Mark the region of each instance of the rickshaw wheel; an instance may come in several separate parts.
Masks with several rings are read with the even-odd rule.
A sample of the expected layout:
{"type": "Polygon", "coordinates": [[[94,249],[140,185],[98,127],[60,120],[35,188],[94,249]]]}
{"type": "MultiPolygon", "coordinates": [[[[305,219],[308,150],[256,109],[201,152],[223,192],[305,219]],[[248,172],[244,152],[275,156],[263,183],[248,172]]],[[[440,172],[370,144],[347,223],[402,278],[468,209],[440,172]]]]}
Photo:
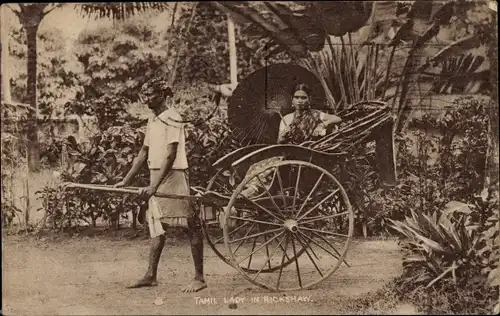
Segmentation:
{"type": "MultiPolygon", "coordinates": [[[[202,211],[200,215],[202,230],[206,241],[218,257],[228,264],[231,265],[230,261],[225,257],[220,249],[216,246],[222,239],[216,235],[221,235],[222,229],[217,223],[219,216],[224,213],[222,208],[217,208],[212,205],[207,205],[201,204],[202,208],[205,212],[202,211]],[[214,210],[211,212],[206,210],[214,210]],[[209,216],[210,212],[210,218],[206,218],[209,216]]],[[[209,182],[206,188],[206,191],[214,191],[220,193],[232,194],[230,190],[224,186],[230,186],[230,184],[225,182],[223,174],[226,170],[218,170],[209,182]]]]}
{"type": "Polygon", "coordinates": [[[225,213],[223,229],[226,252],[232,266],[253,284],[271,291],[294,291],[313,287],[331,276],[345,260],[354,227],[354,214],[345,190],[333,175],[323,168],[309,162],[296,160],[287,160],[273,163],[252,173],[234,190],[225,213]],[[256,180],[261,184],[261,189],[266,191],[267,199],[254,199],[243,194],[256,180]],[[235,237],[229,232],[235,221],[251,224],[244,237],[235,237]],[[266,187],[266,177],[271,169],[277,171],[278,179],[266,187]],[[231,210],[244,208],[248,211],[238,217],[231,210]],[[252,249],[240,247],[243,242],[253,242],[252,249]],[[272,270],[267,272],[277,272],[263,274],[266,265],[272,270]],[[262,239],[260,245],[255,248],[256,240],[262,239]],[[242,268],[242,263],[248,263],[246,269],[242,268]]]}
{"type": "MultiPolygon", "coordinates": [[[[228,265],[232,265],[232,264],[228,257],[223,253],[225,249],[223,241],[224,239],[223,228],[219,225],[219,220],[211,219],[207,219],[205,212],[201,212],[200,217],[202,230],[207,243],[218,257],[228,265]]],[[[230,172],[222,169],[217,171],[215,175],[211,179],[206,187],[206,191],[213,191],[231,196],[232,192],[229,191],[231,186],[225,178],[224,173],[230,172]]],[[[224,218],[225,214],[224,210],[220,207],[218,208],[212,205],[206,205],[202,204],[202,209],[205,208],[205,210],[210,207],[215,209],[215,217],[220,216],[224,218]]],[[[261,273],[267,273],[274,272],[281,267],[277,266],[276,267],[268,268],[262,270],[261,273]]],[[[243,267],[240,268],[247,273],[257,273],[259,270],[243,267]]],[[[284,264],[284,266],[288,265],[295,261],[293,257],[287,260],[284,264]]],[[[304,249],[298,253],[299,257],[305,250],[304,249]]],[[[235,230],[239,229],[237,226],[235,230]]]]}

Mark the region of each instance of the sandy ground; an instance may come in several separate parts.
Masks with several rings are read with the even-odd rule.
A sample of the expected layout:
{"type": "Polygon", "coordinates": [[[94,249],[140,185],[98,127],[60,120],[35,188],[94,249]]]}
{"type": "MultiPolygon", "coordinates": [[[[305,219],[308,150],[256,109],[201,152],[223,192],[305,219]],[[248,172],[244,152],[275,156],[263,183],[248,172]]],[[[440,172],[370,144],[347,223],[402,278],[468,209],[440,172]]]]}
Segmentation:
{"type": "MultiPolygon", "coordinates": [[[[3,315],[99,315],[176,314],[341,314],[349,313],[354,314],[370,312],[349,310],[355,300],[379,289],[401,273],[401,254],[395,241],[375,240],[354,241],[348,254],[349,267],[343,266],[330,277],[313,289],[297,292],[271,293],[252,285],[235,270],[220,260],[207,245],[205,252],[205,273],[209,287],[201,292],[188,294],[183,293],[179,290],[192,276],[193,271],[188,243],[181,240],[168,239],[160,264],[159,287],[129,290],[124,287],[145,273],[149,241],[144,238],[133,240],[109,240],[97,238],[79,237],[57,241],[26,240],[21,237],[7,236],[3,241],[3,315]],[[311,300],[307,302],[275,302],[279,296],[301,297],[311,300]],[[227,301],[232,295],[245,299],[234,309],[230,309],[227,301]],[[260,302],[251,302],[257,298],[260,302]]],[[[377,313],[415,314],[411,306],[402,306],[396,311],[370,311],[377,313]]]]}

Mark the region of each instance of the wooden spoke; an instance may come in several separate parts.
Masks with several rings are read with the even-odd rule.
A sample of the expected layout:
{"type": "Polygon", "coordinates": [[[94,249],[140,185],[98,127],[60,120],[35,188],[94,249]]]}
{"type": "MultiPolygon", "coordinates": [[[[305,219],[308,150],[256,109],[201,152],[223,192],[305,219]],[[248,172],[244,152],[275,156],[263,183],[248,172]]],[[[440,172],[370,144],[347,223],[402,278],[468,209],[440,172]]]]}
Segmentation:
{"type": "Polygon", "coordinates": [[[267,225],[277,226],[281,227],[284,225],[272,222],[268,222],[257,220],[247,217],[241,217],[230,215],[229,217],[233,219],[243,220],[244,221],[256,223],[267,225]]]}
{"type": "Polygon", "coordinates": [[[299,165],[297,176],[295,187],[293,201],[292,209],[295,210],[296,199],[298,190],[299,183],[300,181],[300,177],[302,165],[299,165]]]}
{"type": "Polygon", "coordinates": [[[300,217],[297,219],[300,220],[309,214],[314,210],[320,205],[322,204],[332,196],[338,192],[338,190],[337,190],[333,192],[332,192],[326,197],[318,203],[312,208],[310,209],[300,217]]]}
{"type": "Polygon", "coordinates": [[[250,269],[251,263],[253,257],[254,251],[258,237],[254,239],[252,247],[252,254],[251,252],[250,257],[249,259],[247,268],[250,269]]]}
{"type": "MultiPolygon", "coordinates": [[[[303,242],[300,235],[297,235],[297,239],[301,244],[304,248],[306,253],[310,260],[313,264],[320,275],[322,278],[323,276],[323,274],[309,253],[309,252],[303,242]]],[[[319,260],[319,259],[315,253],[313,251],[314,256],[319,260]]],[[[312,248],[311,249],[312,251],[312,248]]]]}
{"type": "Polygon", "coordinates": [[[321,260],[320,259],[310,244],[312,242],[309,242],[306,240],[299,234],[298,237],[306,243],[309,248],[311,252],[317,260],[321,260]]]}
{"type": "Polygon", "coordinates": [[[283,252],[285,252],[285,253],[287,260],[291,260],[289,256],[287,255],[285,250],[282,245],[280,247],[283,252]]]}
{"type": "Polygon", "coordinates": [[[284,255],[283,255],[281,263],[278,277],[277,282],[276,289],[278,292],[282,273],[284,266],[286,250],[288,246],[288,240],[289,236],[288,233],[284,233],[286,234],[285,237],[284,255]]]}
{"type": "MultiPolygon", "coordinates": [[[[250,222],[246,222],[236,228],[230,232],[229,231],[228,236],[231,236],[232,235],[241,228],[249,224],[250,224],[250,222]]],[[[214,245],[215,244],[223,240],[224,238],[224,236],[221,237],[214,241],[214,245]]]]}
{"type": "MultiPolygon", "coordinates": [[[[245,241],[243,240],[242,239],[236,248],[234,252],[236,255],[236,253],[243,243],[245,241]]],[[[252,223],[252,224],[249,230],[246,232],[244,237],[248,236],[248,235],[251,231],[255,225],[255,223],[252,223]]]]}
{"type": "Polygon", "coordinates": [[[294,254],[296,266],[297,275],[299,283],[299,285],[302,289],[302,280],[300,275],[300,271],[297,254],[294,239],[291,235],[292,247],[294,254]]]}
{"type": "Polygon", "coordinates": [[[322,216],[313,217],[307,218],[302,218],[305,220],[300,221],[299,224],[304,224],[312,222],[319,220],[323,220],[326,219],[340,216],[345,215],[350,213],[346,211],[346,212],[322,216]]]}
{"type": "MultiPolygon", "coordinates": [[[[327,211],[323,209],[319,208],[318,207],[318,212],[326,216],[329,215],[327,211]]],[[[332,202],[335,203],[339,201],[339,195],[334,196],[336,197],[332,197],[332,202]]],[[[337,208],[341,208],[343,207],[339,207],[335,206],[336,210],[337,208]]]]}
{"type": "Polygon", "coordinates": [[[316,189],[322,179],[324,175],[323,172],[318,179],[314,186],[309,193],[301,207],[297,213],[296,217],[298,217],[307,203],[312,194],[316,189]]]}
{"type": "MultiPolygon", "coordinates": [[[[267,243],[266,245],[266,255],[268,259],[269,257],[269,249],[267,243]]],[[[269,269],[273,268],[271,267],[271,263],[269,259],[268,261],[269,269]]],[[[267,238],[265,234],[264,237],[264,241],[267,242],[267,238]]],[[[264,265],[265,267],[265,264],[264,265]]]]}
{"type": "Polygon", "coordinates": [[[267,234],[272,234],[270,233],[275,232],[285,229],[283,228],[280,228],[276,229],[268,231],[258,233],[248,236],[243,237],[235,240],[230,241],[230,243],[233,243],[237,241],[245,240],[256,237],[261,236],[267,234]]]}
{"type": "Polygon", "coordinates": [[[257,273],[254,278],[254,280],[256,280],[258,276],[259,276],[266,264],[266,263],[269,264],[269,268],[270,266],[270,261],[278,249],[279,248],[281,247],[283,250],[283,248],[282,244],[286,237],[287,236],[283,236],[280,241],[279,241],[277,246],[273,249],[271,256],[270,257],[268,252],[267,255],[267,259],[265,263],[262,266],[257,273]]]}
{"type": "MultiPolygon", "coordinates": [[[[331,244],[322,236],[315,232],[312,232],[312,234],[313,234],[326,243],[336,252],[339,257],[341,256],[341,255],[337,249],[331,244]]],[[[344,262],[349,268],[350,266],[345,260],[344,258],[344,262]]]]}
{"type": "Polygon", "coordinates": [[[333,257],[337,259],[339,259],[338,257],[320,244],[318,243],[313,239],[307,235],[299,231],[299,235],[300,234],[305,237],[310,241],[322,249],[333,257]]]}
{"type": "MultiPolygon", "coordinates": [[[[265,212],[276,219],[280,221],[283,221],[283,219],[275,215],[274,213],[267,209],[250,199],[240,193],[240,195],[244,197],[244,198],[252,203],[265,212]]],[[[271,198],[272,200],[272,197],[271,198]]],[[[274,203],[274,200],[273,201],[274,203]]]]}
{"type": "Polygon", "coordinates": [[[285,194],[284,190],[283,183],[280,173],[279,169],[280,168],[276,167],[276,176],[277,176],[280,188],[280,189],[282,196],[284,208],[286,210],[288,208],[287,206],[285,194]]]}
{"type": "Polygon", "coordinates": [[[274,236],[269,240],[267,241],[256,249],[257,250],[252,249],[252,252],[244,258],[239,262],[238,261],[238,265],[248,258],[252,256],[253,254],[257,252],[265,246],[269,244],[271,242],[277,238],[282,234],[283,234],[283,230],[280,234],[274,236]]]}
{"type": "Polygon", "coordinates": [[[348,235],[340,234],[332,232],[328,232],[315,229],[303,226],[299,226],[299,229],[303,229],[309,231],[320,233],[328,235],[343,237],[344,237],[348,238],[349,236],[348,235]]]}
{"type": "MultiPolygon", "coordinates": [[[[271,201],[277,210],[283,215],[282,211],[279,207],[274,200],[273,196],[271,194],[265,186],[261,179],[259,175],[256,176],[261,185],[264,187],[266,193],[269,197],[271,201]]],[[[285,199],[284,196],[283,199],[285,199]]]]}

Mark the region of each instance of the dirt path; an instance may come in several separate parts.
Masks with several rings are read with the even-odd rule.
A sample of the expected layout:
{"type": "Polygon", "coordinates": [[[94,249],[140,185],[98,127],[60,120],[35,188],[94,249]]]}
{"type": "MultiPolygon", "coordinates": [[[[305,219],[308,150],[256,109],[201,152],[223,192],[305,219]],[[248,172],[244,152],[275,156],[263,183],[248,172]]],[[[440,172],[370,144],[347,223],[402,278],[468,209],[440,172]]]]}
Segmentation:
{"type": "Polygon", "coordinates": [[[349,311],[349,305],[354,300],[379,289],[401,272],[401,255],[394,241],[354,241],[347,256],[352,267],[343,266],[315,289],[292,293],[287,292],[285,296],[307,298],[310,302],[272,302],[285,293],[269,293],[250,284],[232,268],[224,263],[207,247],[205,251],[205,271],[209,288],[201,292],[190,294],[180,292],[181,287],[192,277],[191,255],[188,244],[181,241],[168,240],[160,266],[159,277],[160,285],[156,288],[128,290],[123,286],[134,281],[145,272],[149,240],[112,241],[92,238],[75,238],[57,242],[26,241],[17,237],[9,237],[3,240],[3,313],[7,315],[78,315],[173,314],[324,314],[359,313],[364,311],[349,311]],[[224,299],[233,295],[246,298],[236,309],[230,309],[224,299]],[[212,298],[212,304],[201,304],[200,298],[212,298]],[[164,302],[159,307],[153,303],[160,297],[164,302]],[[250,299],[259,297],[259,303],[251,303],[250,299]]]}

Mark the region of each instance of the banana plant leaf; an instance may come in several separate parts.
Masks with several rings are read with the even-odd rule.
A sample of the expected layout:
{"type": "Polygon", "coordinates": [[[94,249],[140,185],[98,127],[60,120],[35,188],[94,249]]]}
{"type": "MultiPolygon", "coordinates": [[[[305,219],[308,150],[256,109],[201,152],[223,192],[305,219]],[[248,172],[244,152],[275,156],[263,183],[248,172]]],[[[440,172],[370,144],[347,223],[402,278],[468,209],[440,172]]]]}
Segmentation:
{"type": "Polygon", "coordinates": [[[347,33],[356,32],[367,23],[371,15],[373,3],[372,1],[316,1],[312,3],[312,7],[315,11],[318,17],[320,22],[324,27],[329,35],[338,36],[342,36],[347,33]]]}

